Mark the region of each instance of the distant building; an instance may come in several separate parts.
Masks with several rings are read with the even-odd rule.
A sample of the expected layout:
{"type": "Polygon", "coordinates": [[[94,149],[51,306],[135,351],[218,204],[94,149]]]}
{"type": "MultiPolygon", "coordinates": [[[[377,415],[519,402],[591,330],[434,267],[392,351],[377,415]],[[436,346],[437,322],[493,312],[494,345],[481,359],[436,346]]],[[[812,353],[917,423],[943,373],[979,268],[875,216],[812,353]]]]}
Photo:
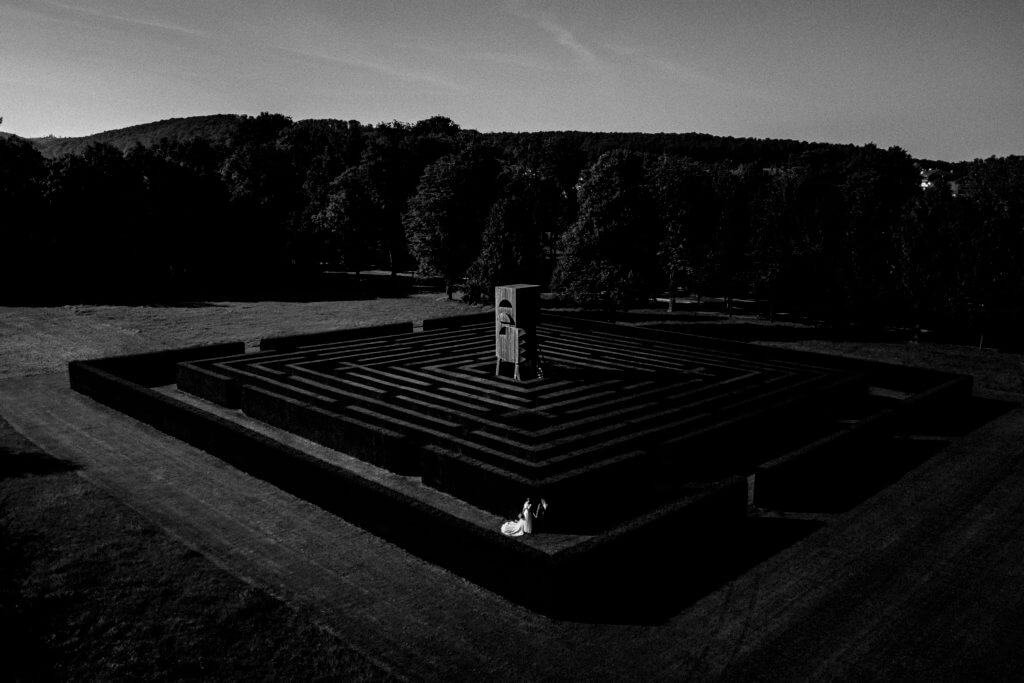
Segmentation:
{"type": "Polygon", "coordinates": [[[920,179],[920,186],[921,190],[927,190],[938,186],[943,183],[947,185],[951,193],[955,197],[959,193],[960,187],[959,180],[951,177],[950,171],[939,168],[929,168],[919,167],[920,179]]]}

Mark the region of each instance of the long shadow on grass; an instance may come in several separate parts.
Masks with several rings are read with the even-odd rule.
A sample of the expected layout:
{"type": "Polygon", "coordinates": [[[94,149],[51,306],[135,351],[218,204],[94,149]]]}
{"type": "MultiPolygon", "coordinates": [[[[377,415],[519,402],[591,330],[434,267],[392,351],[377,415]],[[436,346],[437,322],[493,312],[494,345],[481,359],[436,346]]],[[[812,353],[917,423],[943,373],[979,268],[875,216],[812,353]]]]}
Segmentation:
{"type": "Polygon", "coordinates": [[[591,595],[570,606],[556,616],[562,619],[581,622],[651,625],[665,622],[698,600],[733,580],[824,526],[824,522],[812,520],[751,517],[739,523],[728,533],[716,538],[707,538],[696,544],[684,539],[667,539],[664,552],[658,560],[640,566],[626,558],[610,569],[609,576],[598,585],[589,586],[591,595]]]}
{"type": "MultiPolygon", "coordinates": [[[[25,583],[30,574],[31,561],[24,548],[31,540],[17,534],[12,534],[6,524],[0,527],[0,545],[3,549],[3,560],[0,564],[0,637],[8,653],[4,658],[4,673],[11,681],[41,681],[56,680],[52,664],[54,653],[48,648],[44,639],[45,630],[41,627],[36,601],[26,595],[25,583]]],[[[0,503],[0,518],[7,512],[0,503]]],[[[0,458],[7,456],[0,454],[0,458]]]]}
{"type": "MultiPolygon", "coordinates": [[[[693,543],[688,539],[667,539],[664,551],[657,561],[638,567],[625,558],[610,570],[605,578],[589,587],[592,597],[568,607],[560,618],[586,622],[650,624],[664,622],[688,606],[824,526],[825,521],[771,517],[749,517],[725,533],[693,543]]],[[[948,445],[951,439],[962,437],[1016,407],[1017,403],[974,396],[957,410],[929,416],[901,433],[872,446],[870,453],[863,453],[855,468],[831,469],[826,461],[815,477],[821,485],[804,489],[778,508],[793,512],[836,513],[848,510],[895,482],[948,445]]]]}
{"type": "Polygon", "coordinates": [[[904,330],[897,330],[873,328],[833,328],[817,326],[768,325],[738,322],[714,324],[704,319],[696,322],[676,321],[643,325],[654,329],[747,342],[758,341],[791,342],[816,340],[829,341],[851,341],[869,343],[905,343],[912,334],[904,330]]]}
{"type": "Polygon", "coordinates": [[[928,414],[908,427],[913,433],[939,436],[962,437],[1015,408],[1020,404],[1016,402],[976,396],[972,396],[960,410],[951,410],[928,414]]]}
{"type": "Polygon", "coordinates": [[[38,476],[73,471],[81,468],[78,464],[59,459],[39,451],[17,451],[0,446],[0,480],[24,476],[38,476]]]}
{"type": "Polygon", "coordinates": [[[0,480],[22,476],[43,475],[72,471],[81,468],[77,464],[59,459],[41,451],[34,444],[19,433],[5,420],[0,416],[0,480]]]}
{"type": "Polygon", "coordinates": [[[849,510],[892,484],[948,446],[952,440],[966,435],[1016,407],[1018,403],[975,396],[958,407],[929,414],[906,426],[902,431],[856,453],[841,451],[831,458],[821,458],[802,473],[803,478],[817,485],[793,488],[783,500],[774,504],[772,508],[795,512],[839,513],[849,510]]]}
{"type": "MultiPolygon", "coordinates": [[[[8,516],[10,512],[6,498],[0,501],[0,557],[0,640],[7,648],[8,655],[3,658],[4,673],[11,680],[56,680],[52,666],[53,654],[48,648],[43,637],[45,630],[41,627],[35,601],[26,596],[24,585],[31,571],[32,560],[24,548],[37,541],[32,532],[14,532],[8,516]]],[[[77,465],[46,454],[13,428],[6,420],[0,417],[0,483],[20,477],[54,474],[78,469],[77,465]]]]}

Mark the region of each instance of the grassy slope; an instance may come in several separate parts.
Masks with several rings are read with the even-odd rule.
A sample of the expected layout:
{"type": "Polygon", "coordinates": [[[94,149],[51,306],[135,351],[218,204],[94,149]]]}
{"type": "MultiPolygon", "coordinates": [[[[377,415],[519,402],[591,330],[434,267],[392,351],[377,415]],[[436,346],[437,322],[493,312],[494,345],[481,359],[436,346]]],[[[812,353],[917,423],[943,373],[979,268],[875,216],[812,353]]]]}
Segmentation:
{"type": "Polygon", "coordinates": [[[24,680],[216,679],[275,680],[353,679],[389,680],[388,672],[319,627],[310,615],[297,611],[229,574],[156,528],[132,510],[33,447],[0,420],[0,462],[5,463],[0,478],[0,541],[6,553],[0,568],[0,639],[11,650],[4,660],[5,673],[24,680]]]}
{"type": "Polygon", "coordinates": [[[138,143],[148,147],[154,145],[164,138],[174,141],[183,141],[198,137],[202,137],[214,142],[226,142],[237,128],[239,119],[238,115],[220,114],[215,115],[175,118],[108,131],[86,136],[65,138],[57,137],[34,138],[30,140],[45,157],[52,158],[69,153],[81,153],[90,143],[103,143],[110,144],[123,151],[138,143]]]}
{"type": "Polygon", "coordinates": [[[713,336],[799,350],[858,358],[896,364],[924,367],[947,372],[971,374],[975,380],[975,388],[982,391],[1024,395],[1024,355],[987,348],[979,349],[970,345],[900,341],[901,335],[898,331],[859,332],[859,340],[837,339],[829,331],[806,324],[785,322],[770,323],[754,315],[737,315],[730,317],[717,313],[694,313],[690,311],[667,315],[663,309],[635,310],[623,318],[628,322],[663,329],[706,336],[713,336]]]}
{"type": "Polygon", "coordinates": [[[77,305],[41,308],[25,307],[0,307],[0,379],[64,370],[70,360],[243,339],[252,346],[265,336],[373,325],[451,315],[469,314],[484,309],[446,301],[443,295],[424,294],[401,298],[338,301],[290,302],[205,302],[162,307],[77,305]]]}
{"type": "Polygon", "coordinates": [[[800,342],[772,342],[777,346],[898,364],[925,367],[948,372],[971,374],[975,379],[975,390],[1013,394],[1024,394],[1024,359],[1019,354],[1005,353],[990,349],[979,349],[968,346],[920,343],[863,342],[807,340],[800,342]]]}

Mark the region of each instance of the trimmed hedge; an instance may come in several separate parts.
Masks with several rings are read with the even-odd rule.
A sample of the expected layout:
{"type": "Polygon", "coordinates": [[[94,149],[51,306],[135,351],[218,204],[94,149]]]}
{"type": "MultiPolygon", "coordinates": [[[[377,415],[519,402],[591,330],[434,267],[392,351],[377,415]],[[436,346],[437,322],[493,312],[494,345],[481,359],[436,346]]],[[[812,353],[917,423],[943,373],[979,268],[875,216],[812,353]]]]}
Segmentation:
{"type": "Polygon", "coordinates": [[[448,448],[433,444],[425,444],[419,449],[421,474],[424,484],[496,514],[508,514],[508,501],[522,501],[525,497],[537,495],[538,489],[536,483],[526,478],[488,465],[476,459],[467,458],[448,448]]]}
{"type": "Polygon", "coordinates": [[[495,318],[494,311],[489,312],[459,315],[460,316],[450,316],[426,319],[422,320],[422,328],[424,332],[436,330],[449,329],[458,327],[486,322],[493,322],[495,318]]]}
{"type": "Polygon", "coordinates": [[[419,474],[419,456],[410,437],[399,432],[365,422],[353,417],[326,410],[314,405],[253,386],[242,386],[240,406],[244,413],[258,420],[293,433],[330,448],[344,452],[359,459],[399,474],[415,476],[419,474]]]}
{"type": "Polygon", "coordinates": [[[181,362],[176,365],[176,385],[180,390],[228,408],[235,409],[240,408],[240,389],[231,377],[207,368],[192,362],[181,362]]]}
{"type": "Polygon", "coordinates": [[[104,358],[90,361],[74,361],[68,365],[87,363],[146,387],[167,385],[176,382],[176,364],[184,361],[201,360],[223,357],[235,356],[245,353],[245,342],[230,342],[211,345],[190,347],[129,355],[104,358]]]}
{"type": "Polygon", "coordinates": [[[260,342],[260,350],[283,351],[290,351],[300,347],[331,343],[341,341],[413,333],[413,322],[401,322],[376,326],[344,329],[302,334],[265,337],[260,342]]]}
{"type": "Polygon", "coordinates": [[[915,367],[793,349],[784,348],[646,327],[618,324],[586,319],[545,313],[543,321],[619,334],[625,328],[637,337],[741,354],[748,359],[763,360],[788,361],[804,365],[813,364],[864,375],[869,383],[910,393],[914,393],[933,385],[936,378],[942,377],[951,378],[955,377],[971,379],[967,376],[915,367]]]}

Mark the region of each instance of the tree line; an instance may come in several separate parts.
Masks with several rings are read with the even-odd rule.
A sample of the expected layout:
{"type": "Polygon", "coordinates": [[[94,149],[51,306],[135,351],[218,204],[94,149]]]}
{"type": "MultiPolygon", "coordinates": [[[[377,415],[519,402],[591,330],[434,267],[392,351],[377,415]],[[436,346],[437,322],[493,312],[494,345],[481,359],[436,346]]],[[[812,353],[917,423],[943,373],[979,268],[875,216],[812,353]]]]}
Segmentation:
{"type": "Polygon", "coordinates": [[[616,309],[679,293],[761,299],[770,315],[779,304],[834,320],[976,330],[994,315],[1019,319],[1024,288],[1024,158],[1010,156],[942,166],[947,178],[922,189],[922,165],[899,148],[718,137],[698,134],[484,133],[462,129],[446,117],[371,125],[339,120],[298,121],[267,113],[231,119],[230,134],[167,140],[120,150],[108,144],[92,143],[79,153],[45,159],[31,143],[12,136],[0,137],[0,189],[3,293],[6,301],[176,297],[250,291],[327,270],[416,270],[464,289],[467,299],[486,299],[495,283],[541,282],[561,297],[585,305],[616,309]]]}

